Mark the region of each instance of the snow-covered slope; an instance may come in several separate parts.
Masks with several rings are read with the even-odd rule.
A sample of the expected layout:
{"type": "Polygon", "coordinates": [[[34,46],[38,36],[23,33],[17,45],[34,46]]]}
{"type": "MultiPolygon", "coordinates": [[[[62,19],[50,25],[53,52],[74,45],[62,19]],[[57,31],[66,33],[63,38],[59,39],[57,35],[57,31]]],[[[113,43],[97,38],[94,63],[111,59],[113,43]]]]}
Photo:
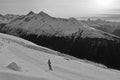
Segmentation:
{"type": "MultiPolygon", "coordinates": [[[[89,63],[85,63],[85,62],[68,59],[67,60],[63,57],[56,55],[51,54],[43,52],[43,51],[31,49],[24,46],[20,44],[21,42],[27,45],[35,46],[37,46],[29,42],[16,37],[6,35],[2,34],[0,34],[0,80],[120,80],[120,72],[118,71],[101,68],[93,65],[89,63]],[[16,63],[20,68],[20,71],[16,71],[13,69],[6,67],[12,62],[16,63]],[[47,63],[49,59],[51,60],[53,71],[50,71],[47,63]]],[[[13,67],[14,68],[15,68],[14,64],[13,67]]]]}

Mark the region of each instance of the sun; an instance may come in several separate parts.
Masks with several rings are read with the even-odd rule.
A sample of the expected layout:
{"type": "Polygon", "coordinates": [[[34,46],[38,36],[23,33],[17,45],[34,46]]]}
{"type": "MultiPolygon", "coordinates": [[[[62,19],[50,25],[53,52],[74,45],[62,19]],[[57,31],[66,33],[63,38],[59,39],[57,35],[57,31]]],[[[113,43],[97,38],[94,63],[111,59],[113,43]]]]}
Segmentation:
{"type": "Polygon", "coordinates": [[[96,7],[100,9],[110,9],[111,8],[114,1],[115,0],[95,0],[96,7]]]}

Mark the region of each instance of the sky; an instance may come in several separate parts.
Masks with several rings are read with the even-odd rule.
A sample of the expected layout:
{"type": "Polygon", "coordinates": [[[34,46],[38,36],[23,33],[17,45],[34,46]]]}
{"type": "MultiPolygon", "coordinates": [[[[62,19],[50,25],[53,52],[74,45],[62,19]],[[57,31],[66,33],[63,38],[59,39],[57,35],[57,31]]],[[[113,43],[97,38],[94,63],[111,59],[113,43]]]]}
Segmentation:
{"type": "Polygon", "coordinates": [[[43,11],[51,15],[51,16],[60,17],[81,17],[90,16],[94,16],[98,14],[119,14],[120,12],[120,0],[0,0],[0,14],[26,14],[31,11],[35,11],[33,12],[38,13],[41,11],[43,11]]]}

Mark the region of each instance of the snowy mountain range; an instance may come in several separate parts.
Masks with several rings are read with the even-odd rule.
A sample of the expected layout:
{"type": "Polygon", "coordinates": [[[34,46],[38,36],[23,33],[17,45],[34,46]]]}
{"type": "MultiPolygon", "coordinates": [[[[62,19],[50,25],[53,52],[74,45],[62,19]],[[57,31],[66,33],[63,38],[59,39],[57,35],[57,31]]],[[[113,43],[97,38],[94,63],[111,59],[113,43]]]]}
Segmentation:
{"type": "MultiPolygon", "coordinates": [[[[74,18],[65,19],[63,18],[57,18],[53,17],[42,11],[39,13],[38,14],[31,11],[26,15],[19,16],[16,18],[7,23],[1,23],[0,26],[0,32],[20,37],[30,41],[37,44],[38,45],[46,47],[57,51],[63,53],[77,57],[83,59],[91,60],[92,61],[103,64],[110,68],[119,69],[120,71],[120,66],[119,62],[120,58],[119,56],[120,50],[120,39],[119,37],[114,35],[107,32],[96,29],[94,27],[88,26],[90,25],[86,23],[78,20],[74,18]]],[[[102,22],[98,24],[104,24],[104,22],[102,22]]],[[[64,54],[59,54],[62,55],[64,54]]],[[[100,22],[99,20],[98,22],[100,22]]]]}
{"type": "Polygon", "coordinates": [[[12,28],[19,28],[29,31],[26,33],[30,34],[28,33],[33,33],[38,35],[45,34],[54,35],[61,36],[70,35],[74,33],[81,32],[82,32],[81,38],[82,37],[92,37],[107,38],[111,38],[105,35],[104,34],[103,36],[104,32],[96,30],[95,28],[92,28],[87,25],[82,23],[83,22],[80,22],[74,18],[64,19],[60,18],[56,18],[52,17],[47,14],[43,12],[41,12],[37,14],[31,11],[31,13],[30,11],[27,15],[21,16],[17,18],[10,22],[11,23],[6,24],[7,27],[12,28]]]}
{"type": "Polygon", "coordinates": [[[120,37],[120,22],[115,22],[102,20],[101,19],[93,20],[89,19],[87,20],[81,20],[81,23],[82,21],[85,25],[86,24],[91,27],[104,31],[115,35],[120,37]]]}

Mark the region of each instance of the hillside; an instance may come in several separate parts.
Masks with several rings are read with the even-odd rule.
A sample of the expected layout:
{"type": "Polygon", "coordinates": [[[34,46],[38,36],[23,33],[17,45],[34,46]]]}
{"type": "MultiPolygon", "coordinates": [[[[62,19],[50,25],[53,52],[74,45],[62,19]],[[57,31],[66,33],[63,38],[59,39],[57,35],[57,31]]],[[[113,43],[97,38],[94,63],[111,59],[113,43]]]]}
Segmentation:
{"type": "MultiPolygon", "coordinates": [[[[85,63],[84,61],[72,60],[69,57],[66,61],[65,57],[63,57],[56,55],[51,54],[38,50],[31,49],[26,47],[27,45],[36,47],[40,47],[30,42],[16,37],[3,34],[0,34],[0,80],[84,80],[119,80],[120,78],[120,72],[116,70],[105,69],[100,67],[98,67],[90,63],[85,63]],[[47,62],[49,58],[50,59],[52,64],[53,71],[48,70],[48,66],[47,62]]],[[[41,47],[42,48],[44,49],[45,48],[41,47]]]]}

